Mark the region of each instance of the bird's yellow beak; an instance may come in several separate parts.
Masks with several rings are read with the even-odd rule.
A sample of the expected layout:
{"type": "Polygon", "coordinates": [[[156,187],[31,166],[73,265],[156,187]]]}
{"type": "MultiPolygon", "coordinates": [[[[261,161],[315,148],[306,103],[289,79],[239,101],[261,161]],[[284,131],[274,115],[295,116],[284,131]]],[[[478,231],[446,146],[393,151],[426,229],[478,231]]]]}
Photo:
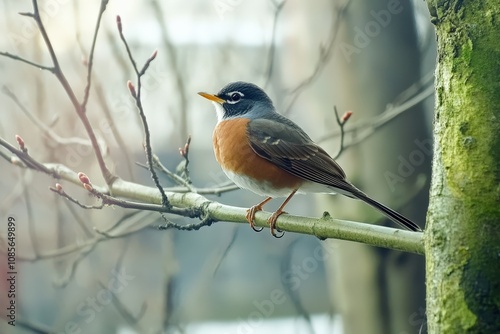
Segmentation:
{"type": "Polygon", "coordinates": [[[198,94],[203,97],[207,99],[217,103],[222,104],[226,101],[222,99],[216,96],[217,95],[210,94],[203,92],[199,92],[198,94]]]}

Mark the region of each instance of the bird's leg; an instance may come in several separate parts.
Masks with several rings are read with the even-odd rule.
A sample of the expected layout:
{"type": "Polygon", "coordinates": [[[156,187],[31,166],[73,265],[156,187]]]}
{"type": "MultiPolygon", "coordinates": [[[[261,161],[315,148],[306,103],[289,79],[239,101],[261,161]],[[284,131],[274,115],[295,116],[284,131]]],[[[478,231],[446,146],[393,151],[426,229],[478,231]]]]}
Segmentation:
{"type": "Polygon", "coordinates": [[[277,238],[281,238],[284,234],[285,233],[276,228],[276,223],[277,219],[281,214],[286,213],[283,209],[294,195],[297,191],[297,189],[296,189],[292,191],[292,192],[285,200],[277,210],[277,211],[272,214],[268,220],[269,226],[270,224],[270,230],[272,235],[277,238]],[[276,232],[275,234],[275,229],[277,230],[278,234],[276,232]]]}
{"type": "Polygon", "coordinates": [[[260,228],[255,227],[254,222],[255,218],[255,214],[259,211],[262,211],[264,205],[269,202],[272,198],[273,197],[268,197],[263,201],[258,204],[251,207],[247,210],[246,218],[250,225],[253,230],[257,232],[261,232],[263,229],[262,227],[260,228]]]}

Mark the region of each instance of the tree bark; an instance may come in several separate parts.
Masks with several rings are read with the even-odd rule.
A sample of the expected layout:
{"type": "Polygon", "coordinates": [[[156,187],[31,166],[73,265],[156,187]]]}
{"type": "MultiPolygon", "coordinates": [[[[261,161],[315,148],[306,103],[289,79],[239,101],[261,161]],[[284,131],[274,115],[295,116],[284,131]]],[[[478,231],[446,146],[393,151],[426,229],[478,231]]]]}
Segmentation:
{"type": "Polygon", "coordinates": [[[438,46],[438,63],[436,71],[436,100],[434,138],[434,157],[430,203],[426,233],[427,307],[429,333],[500,333],[500,120],[500,26],[500,2],[493,0],[459,1],[441,1],[433,0],[428,2],[432,20],[436,27],[438,46]]]}

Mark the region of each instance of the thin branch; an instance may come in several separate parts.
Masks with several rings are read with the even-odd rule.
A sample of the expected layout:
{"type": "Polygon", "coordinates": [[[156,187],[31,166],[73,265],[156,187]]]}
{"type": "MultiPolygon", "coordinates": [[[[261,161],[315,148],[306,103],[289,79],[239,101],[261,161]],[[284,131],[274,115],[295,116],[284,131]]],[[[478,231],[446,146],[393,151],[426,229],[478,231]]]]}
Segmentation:
{"type": "Polygon", "coordinates": [[[185,147],[179,148],[179,152],[180,154],[184,159],[179,164],[176,169],[177,173],[190,185],[192,182],[190,178],[189,168],[188,167],[190,162],[189,157],[189,152],[191,140],[191,135],[189,135],[184,146],[185,147]]]}
{"type": "Polygon", "coordinates": [[[28,222],[29,238],[32,245],[35,256],[39,253],[39,248],[38,241],[36,237],[36,228],[33,219],[33,210],[30,192],[30,190],[23,175],[21,178],[26,207],[27,217],[28,222]]]}
{"type": "Polygon", "coordinates": [[[162,164],[160,160],[156,154],[155,155],[154,153],[153,158],[154,167],[156,167],[164,174],[170,178],[175,182],[180,185],[186,187],[189,191],[194,192],[196,192],[196,189],[192,186],[190,182],[175,173],[172,172],[162,164]]]}
{"type": "Polygon", "coordinates": [[[160,29],[162,41],[168,55],[166,58],[169,62],[169,67],[175,78],[176,90],[179,100],[179,106],[178,110],[180,117],[180,121],[177,127],[180,131],[180,138],[185,139],[188,135],[188,126],[187,122],[189,109],[187,107],[188,101],[186,89],[183,76],[178,62],[178,58],[176,50],[169,37],[164,11],[159,0],[152,0],[150,3],[153,9],[153,13],[155,16],[160,29]]]}
{"type": "Polygon", "coordinates": [[[53,282],[57,287],[62,288],[66,286],[70,283],[72,278],[73,278],[77,268],[81,261],[85,259],[97,246],[98,242],[90,244],[86,249],[79,251],[75,259],[73,259],[70,265],[67,265],[66,270],[63,276],[53,282]]]}
{"type": "Polygon", "coordinates": [[[267,88],[270,82],[272,76],[274,63],[275,54],[276,46],[276,36],[278,20],[279,16],[283,9],[286,2],[286,0],[284,0],[279,3],[273,0],[272,2],[275,8],[271,36],[271,42],[269,47],[267,59],[268,63],[266,68],[265,77],[265,81],[264,88],[267,88]]]}
{"type": "MultiPolygon", "coordinates": [[[[303,317],[306,323],[309,333],[314,334],[314,328],[313,328],[310,315],[307,311],[301,299],[297,289],[293,289],[292,285],[290,280],[283,280],[283,286],[285,292],[288,296],[299,315],[303,317]]],[[[295,246],[298,239],[296,239],[289,244],[285,252],[285,255],[282,260],[281,265],[281,274],[284,275],[288,271],[292,270],[292,261],[293,247],[295,246]]]]}
{"type": "Polygon", "coordinates": [[[37,116],[32,113],[22,104],[18,98],[5,84],[2,88],[2,92],[14,102],[21,110],[42,132],[44,134],[52,140],[57,143],[63,145],[75,144],[85,146],[91,146],[91,142],[87,139],[80,138],[76,137],[65,138],[61,137],[54,132],[51,128],[43,123],[37,116]]]}
{"type": "MultiPolygon", "coordinates": [[[[112,302],[119,314],[127,321],[130,326],[138,327],[139,322],[145,314],[147,309],[147,305],[146,301],[142,301],[141,307],[137,315],[133,315],[128,309],[125,304],[121,302],[117,295],[112,291],[110,291],[113,297],[112,302]]],[[[123,261],[126,252],[128,248],[128,240],[131,239],[127,239],[117,261],[115,268],[116,272],[120,272],[122,267],[123,261]]],[[[99,281],[100,288],[106,289],[107,287],[103,283],[99,281]]],[[[139,332],[143,332],[143,330],[139,330],[139,332]]]]}
{"type": "MultiPolygon", "coordinates": [[[[92,250],[95,249],[96,245],[103,241],[108,240],[111,238],[122,238],[138,232],[145,226],[149,226],[154,223],[157,219],[155,216],[153,220],[150,212],[144,214],[144,212],[139,211],[128,215],[124,218],[120,218],[117,223],[113,224],[113,226],[104,232],[96,231],[97,236],[83,241],[84,242],[78,242],[56,249],[39,253],[37,257],[26,257],[16,254],[18,261],[24,261],[35,262],[41,260],[58,258],[67,256],[77,252],[81,252],[88,248],[92,250]],[[113,234],[118,228],[119,222],[123,222],[131,217],[135,219],[130,223],[133,228],[125,229],[119,233],[113,234]],[[136,225],[142,226],[137,229],[136,225]],[[110,237],[105,236],[110,234],[110,237]]],[[[2,247],[0,250],[1,253],[6,253],[6,249],[5,242],[3,242],[2,247]]],[[[1,238],[0,237],[0,241],[5,241],[1,238]]]]}
{"type": "Polygon", "coordinates": [[[106,165],[93,128],[84,110],[80,104],[70,84],[62,71],[48,35],[41,19],[37,0],[32,0],[34,12],[30,15],[36,22],[43,39],[48,50],[54,66],[54,74],[61,84],[69,98],[87,133],[92,144],[94,152],[102,174],[109,187],[116,177],[110,172],[106,165]]]}
{"type": "Polygon", "coordinates": [[[94,34],[91,48],[88,59],[87,68],[87,84],[84,90],[84,96],[81,105],[82,112],[86,112],[86,106],[88,101],[91,84],[92,78],[92,72],[94,56],[95,47],[102,17],[106,9],[107,3],[108,5],[109,0],[101,0],[99,12],[95,26],[94,34]]]}
{"type": "Polygon", "coordinates": [[[85,234],[87,238],[89,238],[93,237],[93,233],[92,232],[86,224],[86,223],[79,215],[76,211],[74,206],[69,202],[67,201],[63,201],[69,211],[73,217],[74,219],[83,231],[85,234]]]}
{"type": "Polygon", "coordinates": [[[50,67],[35,63],[16,55],[11,54],[7,52],[0,52],[0,56],[2,56],[28,64],[37,68],[41,70],[46,70],[52,73],[55,73],[55,69],[54,67],[50,67]]]}
{"type": "Polygon", "coordinates": [[[101,85],[99,80],[94,79],[94,91],[97,97],[97,99],[106,120],[116,142],[119,148],[120,154],[124,157],[126,161],[126,165],[130,180],[134,181],[134,174],[132,168],[133,164],[130,155],[129,150],[126,145],[121,133],[118,129],[113,118],[111,110],[104,93],[104,90],[101,85]]]}
{"type": "Polygon", "coordinates": [[[230,252],[230,251],[233,246],[237,236],[238,230],[235,226],[230,233],[230,237],[226,245],[222,251],[221,252],[220,257],[217,262],[213,270],[213,272],[212,276],[215,277],[223,261],[230,252]]]}
{"type": "Polygon", "coordinates": [[[345,132],[344,129],[346,122],[348,121],[352,114],[352,112],[348,111],[340,119],[336,106],[334,106],[334,110],[336,118],[337,123],[339,126],[341,135],[340,136],[340,142],[339,149],[337,153],[333,158],[334,160],[338,158],[341,155],[345,148],[344,143],[345,132]]]}
{"type": "MultiPolygon", "coordinates": [[[[352,146],[357,144],[376,132],[376,130],[419,103],[434,95],[434,86],[430,86],[412,98],[398,106],[389,106],[383,113],[372,119],[359,122],[345,130],[344,134],[351,134],[355,136],[346,147],[352,146]]],[[[329,139],[342,135],[341,131],[337,131],[326,135],[318,139],[317,142],[320,143],[329,139]]]]}
{"type": "MultiPolygon", "coordinates": [[[[37,0],[32,0],[33,13],[20,13],[20,15],[29,17],[35,20],[46,46],[54,67],[50,67],[34,63],[23,58],[6,52],[0,52],[0,55],[23,62],[40,69],[47,70],[54,74],[61,84],[69,98],[83,124],[88,135],[100,168],[104,178],[109,186],[114,181],[115,177],[109,170],[106,165],[94,131],[86,115],[84,106],[85,104],[80,105],[75,94],[61,69],[60,65],[48,35],[41,19],[37,0]]],[[[96,29],[96,34],[98,30],[99,24],[102,15],[102,11],[99,16],[99,20],[96,29]]],[[[108,3],[104,0],[101,4],[101,11],[104,8],[103,3],[108,3]]],[[[88,80],[88,87],[90,87],[90,80],[88,80]]],[[[89,59],[89,63],[91,63],[93,59],[89,59]]],[[[89,74],[91,69],[89,65],[89,74]]],[[[94,43],[95,41],[96,35],[94,37],[94,43]]],[[[86,104],[86,99],[84,101],[86,104]]]]}
{"type": "Polygon", "coordinates": [[[56,186],[54,187],[49,187],[50,190],[59,195],[67,199],[78,206],[83,209],[102,209],[104,206],[104,202],[99,205],[86,205],[82,203],[76,199],[65,192],[60,184],[56,184],[56,186]]]}
{"type": "MultiPolygon", "coordinates": [[[[112,302],[118,312],[127,322],[131,326],[137,327],[139,322],[144,316],[147,309],[147,302],[145,301],[142,302],[141,307],[137,314],[138,315],[134,315],[128,310],[126,305],[120,301],[120,300],[113,291],[110,291],[113,297],[112,302]]],[[[98,282],[102,289],[108,288],[102,282],[98,282]]]]}
{"type": "Polygon", "coordinates": [[[169,201],[159,181],[159,179],[155,171],[153,163],[153,157],[150,134],[148,123],[143,109],[141,97],[141,92],[142,84],[141,79],[152,62],[156,57],[158,51],[154,51],[152,55],[147,59],[141,70],[138,69],[137,65],[132,53],[123,33],[121,17],[117,15],[116,21],[120,37],[125,47],[131,63],[136,74],[137,86],[137,90],[129,80],[128,87],[131,94],[135,101],[143,127],[145,138],[145,146],[146,156],[151,176],[162,197],[162,205],[168,208],[170,205],[169,201]]]}
{"type": "Polygon", "coordinates": [[[30,320],[26,320],[22,317],[17,316],[19,317],[15,320],[15,325],[25,329],[29,331],[29,333],[42,334],[53,334],[54,332],[55,331],[50,328],[49,328],[44,325],[37,323],[34,322],[30,320]]]}
{"type": "Polygon", "coordinates": [[[338,34],[342,17],[344,16],[352,0],[347,0],[343,5],[336,7],[335,14],[336,14],[332,20],[331,33],[326,45],[320,46],[319,58],[311,74],[300,82],[297,86],[289,90],[288,92],[291,96],[290,101],[284,109],[284,114],[287,114],[299,96],[319,75],[330,59],[338,34]]]}
{"type": "MultiPolygon", "coordinates": [[[[0,137],[0,146],[4,147],[14,154],[29,168],[45,173],[54,177],[56,177],[56,174],[53,174],[53,172],[43,164],[38,162],[29,155],[27,151],[19,150],[6,141],[0,137]]],[[[16,164],[15,160],[11,158],[11,163],[16,164]]]]}

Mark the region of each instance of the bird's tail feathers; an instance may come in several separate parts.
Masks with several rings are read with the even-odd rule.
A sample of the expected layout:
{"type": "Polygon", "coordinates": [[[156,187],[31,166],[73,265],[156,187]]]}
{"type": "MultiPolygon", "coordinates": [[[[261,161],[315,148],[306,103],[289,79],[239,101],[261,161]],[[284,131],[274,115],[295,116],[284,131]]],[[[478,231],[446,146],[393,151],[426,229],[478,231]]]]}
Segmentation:
{"type": "Polygon", "coordinates": [[[370,205],[384,214],[393,221],[398,224],[409,230],[414,231],[420,232],[423,230],[419,226],[410,220],[399,213],[369,197],[369,196],[360,191],[358,192],[353,192],[353,195],[359,199],[365,202],[370,205]]]}

